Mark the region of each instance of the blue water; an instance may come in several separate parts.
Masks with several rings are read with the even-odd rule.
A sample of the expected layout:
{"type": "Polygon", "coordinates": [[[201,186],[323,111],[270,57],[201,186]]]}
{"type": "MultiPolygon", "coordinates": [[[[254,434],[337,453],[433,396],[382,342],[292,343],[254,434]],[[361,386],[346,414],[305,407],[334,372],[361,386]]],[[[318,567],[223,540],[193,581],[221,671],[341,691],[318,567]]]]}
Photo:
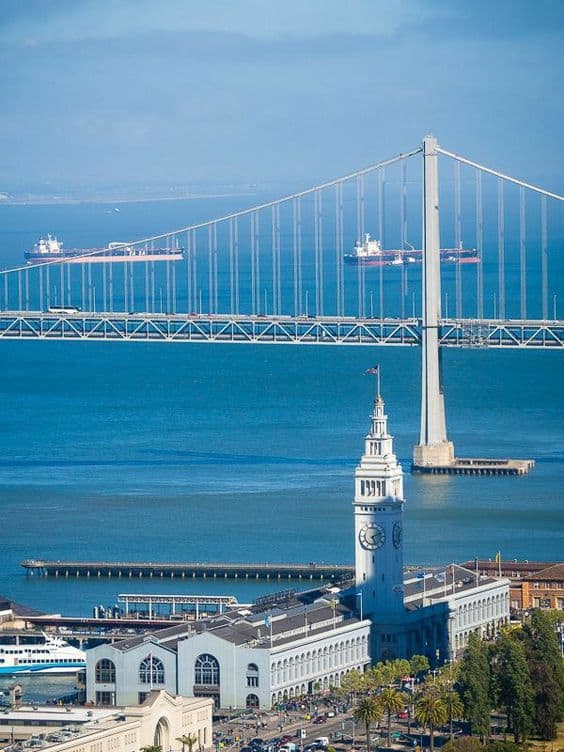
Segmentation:
{"type": "MultiPolygon", "coordinates": [[[[119,592],[222,592],[247,601],[267,589],[263,583],[38,579],[25,576],[19,562],[27,557],[156,560],[311,561],[351,562],[353,557],[352,474],[362,450],[374,385],[363,371],[376,362],[381,362],[384,394],[397,453],[407,470],[418,434],[420,353],[418,349],[203,344],[16,342],[0,343],[0,594],[51,612],[89,614],[94,603],[112,604],[119,592]]],[[[564,499],[564,353],[555,352],[449,351],[443,355],[449,432],[459,455],[535,458],[535,471],[523,478],[406,477],[405,556],[407,562],[438,563],[478,556],[548,560],[563,559],[564,499]]],[[[134,227],[143,235],[222,212],[230,201],[218,200],[131,205],[115,216],[102,206],[0,207],[0,263],[11,266],[38,237],[54,227],[69,245],[90,245],[130,237],[134,227]]]]}

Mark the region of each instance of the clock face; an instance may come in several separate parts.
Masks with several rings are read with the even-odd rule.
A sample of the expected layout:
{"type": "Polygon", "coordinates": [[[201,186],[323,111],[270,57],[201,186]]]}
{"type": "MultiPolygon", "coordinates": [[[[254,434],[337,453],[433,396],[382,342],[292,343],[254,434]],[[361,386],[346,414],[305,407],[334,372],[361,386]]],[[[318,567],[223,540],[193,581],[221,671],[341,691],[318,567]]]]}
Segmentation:
{"type": "Polygon", "coordinates": [[[378,525],[371,523],[366,523],[361,529],[359,533],[359,541],[363,548],[370,550],[375,550],[381,547],[385,541],[385,532],[383,528],[378,525]]]}
{"type": "Polygon", "coordinates": [[[402,542],[402,527],[400,523],[396,522],[393,527],[392,536],[393,544],[396,549],[399,548],[402,542]]]}

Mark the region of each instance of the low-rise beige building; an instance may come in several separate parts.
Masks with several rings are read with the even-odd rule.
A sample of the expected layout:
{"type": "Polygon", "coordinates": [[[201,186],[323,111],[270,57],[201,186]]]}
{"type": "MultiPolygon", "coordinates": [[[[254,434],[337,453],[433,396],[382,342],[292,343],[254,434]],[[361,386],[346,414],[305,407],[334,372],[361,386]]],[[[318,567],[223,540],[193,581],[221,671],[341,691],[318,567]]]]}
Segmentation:
{"type": "Polygon", "coordinates": [[[23,752],[112,752],[137,752],[145,746],[159,745],[164,752],[180,752],[182,748],[181,737],[191,736],[197,739],[194,749],[200,752],[212,746],[212,716],[213,700],[206,698],[191,698],[170,695],[164,690],[150,692],[143,703],[135,707],[115,708],[77,707],[66,709],[53,706],[41,707],[24,707],[8,709],[0,714],[0,747],[9,752],[16,749],[14,743],[20,742],[17,748],[23,752]]]}

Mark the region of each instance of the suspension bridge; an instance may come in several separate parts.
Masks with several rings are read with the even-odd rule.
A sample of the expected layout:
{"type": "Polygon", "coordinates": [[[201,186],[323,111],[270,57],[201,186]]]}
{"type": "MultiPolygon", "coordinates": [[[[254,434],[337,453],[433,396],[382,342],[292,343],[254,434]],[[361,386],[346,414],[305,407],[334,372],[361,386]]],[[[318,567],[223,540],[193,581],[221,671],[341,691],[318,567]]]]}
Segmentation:
{"type": "Polygon", "coordinates": [[[433,136],[427,136],[419,147],[331,181],[244,210],[156,235],[57,257],[35,255],[28,264],[0,271],[0,338],[24,340],[92,340],[113,341],[422,346],[421,436],[414,454],[414,464],[421,467],[446,467],[454,461],[454,450],[447,437],[440,371],[440,351],[442,347],[564,349],[564,320],[557,316],[564,278],[562,196],[490,168],[442,148],[433,136]]]}

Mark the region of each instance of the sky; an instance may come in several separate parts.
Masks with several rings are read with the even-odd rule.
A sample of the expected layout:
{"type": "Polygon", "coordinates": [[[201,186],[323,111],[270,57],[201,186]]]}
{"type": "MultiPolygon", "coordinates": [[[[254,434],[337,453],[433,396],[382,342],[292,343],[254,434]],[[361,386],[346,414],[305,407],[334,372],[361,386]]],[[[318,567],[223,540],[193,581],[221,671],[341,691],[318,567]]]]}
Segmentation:
{"type": "Polygon", "coordinates": [[[0,191],[29,184],[82,185],[291,182],[310,185],[418,146],[425,134],[432,131],[443,147],[514,175],[560,190],[564,187],[563,125],[564,121],[564,2],[557,0],[261,0],[0,0],[0,191]]]}

